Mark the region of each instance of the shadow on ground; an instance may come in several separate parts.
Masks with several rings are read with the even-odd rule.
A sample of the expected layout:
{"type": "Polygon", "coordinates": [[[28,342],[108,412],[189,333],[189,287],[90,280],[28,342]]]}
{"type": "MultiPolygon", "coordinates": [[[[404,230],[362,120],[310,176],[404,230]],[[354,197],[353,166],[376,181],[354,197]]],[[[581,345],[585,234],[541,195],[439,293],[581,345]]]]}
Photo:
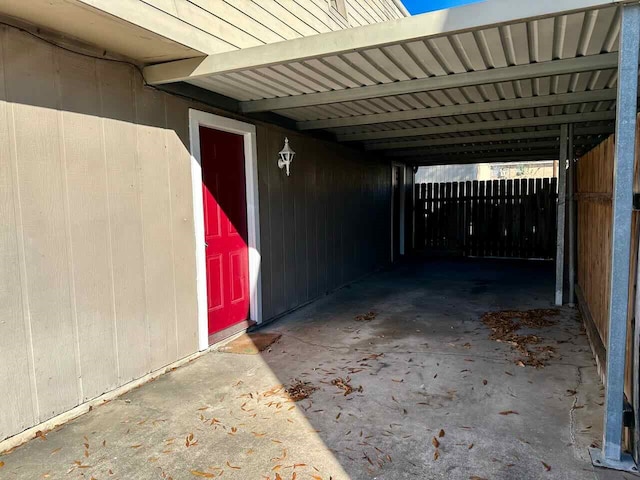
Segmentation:
{"type": "Polygon", "coordinates": [[[373,275],[320,300],[261,329],[261,333],[277,333],[282,337],[258,354],[211,353],[3,456],[0,478],[165,479],[223,478],[238,479],[392,479],[515,479],[594,479],[586,447],[601,438],[602,389],[588,344],[575,310],[563,307],[554,325],[529,333],[539,337],[541,346],[552,346],[553,356],[544,368],[518,367],[518,353],[510,344],[489,339],[491,331],[479,320],[486,311],[550,308],[553,295],[553,265],[545,262],[427,260],[373,275]],[[293,403],[283,390],[298,380],[316,388],[308,398],[293,403]]]}

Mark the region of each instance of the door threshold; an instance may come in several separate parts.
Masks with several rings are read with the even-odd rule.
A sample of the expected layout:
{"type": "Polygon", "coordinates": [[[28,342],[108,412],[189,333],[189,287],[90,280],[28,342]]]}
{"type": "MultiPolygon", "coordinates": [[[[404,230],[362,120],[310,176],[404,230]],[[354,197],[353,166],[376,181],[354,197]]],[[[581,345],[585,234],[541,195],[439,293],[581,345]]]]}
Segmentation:
{"type": "Polygon", "coordinates": [[[222,330],[213,334],[209,335],[208,339],[209,347],[224,340],[234,335],[245,331],[251,327],[257,324],[254,320],[245,320],[222,330]]]}

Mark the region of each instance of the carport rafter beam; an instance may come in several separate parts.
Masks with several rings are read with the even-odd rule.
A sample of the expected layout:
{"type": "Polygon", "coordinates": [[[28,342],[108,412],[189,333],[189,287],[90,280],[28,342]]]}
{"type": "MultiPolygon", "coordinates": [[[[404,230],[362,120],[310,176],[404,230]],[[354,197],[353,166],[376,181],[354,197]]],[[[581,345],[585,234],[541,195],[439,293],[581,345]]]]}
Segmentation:
{"type": "Polygon", "coordinates": [[[500,129],[552,125],[560,125],[566,123],[581,123],[611,120],[615,119],[615,111],[608,111],[579,114],[552,115],[526,118],[479,122],[474,122],[431,127],[422,127],[351,134],[337,134],[338,141],[365,141],[379,139],[401,138],[463,132],[471,132],[487,130],[496,130],[500,129]]]}
{"type": "MultiPolygon", "coordinates": [[[[300,61],[402,43],[439,37],[448,34],[461,33],[513,23],[611,6],[612,0],[538,0],[534,2],[514,2],[510,0],[490,0],[483,2],[365,26],[228,52],[148,66],[144,70],[144,77],[149,84],[160,84],[191,80],[207,76],[300,61]]],[[[632,0],[619,0],[612,3],[624,3],[632,0]]]]}
{"type": "Polygon", "coordinates": [[[392,112],[297,122],[298,130],[309,130],[355,126],[443,117],[535,108],[561,106],[593,102],[612,101],[616,99],[616,89],[602,89],[596,90],[519,98],[484,102],[425,108],[392,112]]]}
{"type": "MultiPolygon", "coordinates": [[[[411,149],[407,151],[399,150],[395,150],[387,153],[386,157],[392,158],[420,155],[432,155],[456,153],[465,153],[471,155],[478,153],[503,150],[507,151],[511,150],[515,154],[543,148],[559,148],[560,140],[543,140],[545,141],[506,143],[500,143],[481,145],[473,145],[457,146],[434,149],[411,149]]],[[[584,139],[575,143],[578,145],[589,145],[597,143],[597,140],[592,140],[584,139]]]]}
{"type": "MultiPolygon", "coordinates": [[[[420,140],[371,143],[365,145],[365,150],[372,151],[397,150],[411,148],[473,144],[495,142],[505,142],[517,140],[551,138],[558,138],[560,134],[560,129],[549,129],[540,131],[511,133],[503,134],[490,134],[470,136],[439,138],[420,140]]],[[[613,126],[596,126],[576,129],[576,136],[585,135],[604,135],[613,133],[614,129],[613,126]]]]}
{"type": "Polygon", "coordinates": [[[432,77],[324,92],[240,102],[240,111],[247,113],[304,107],[362,100],[375,98],[481,85],[491,83],[505,82],[576,73],[617,68],[617,53],[605,53],[580,57],[513,66],[432,77]]]}

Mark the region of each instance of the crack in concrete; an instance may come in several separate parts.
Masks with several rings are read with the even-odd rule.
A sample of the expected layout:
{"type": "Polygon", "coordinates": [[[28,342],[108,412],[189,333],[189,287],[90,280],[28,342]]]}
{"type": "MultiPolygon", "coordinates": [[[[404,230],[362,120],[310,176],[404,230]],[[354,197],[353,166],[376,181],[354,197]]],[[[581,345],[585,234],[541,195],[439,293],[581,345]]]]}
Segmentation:
{"type": "Polygon", "coordinates": [[[582,377],[582,373],[581,369],[587,367],[576,367],[576,373],[577,381],[576,385],[573,390],[575,392],[573,400],[572,405],[569,412],[569,425],[570,443],[574,451],[574,455],[578,456],[579,452],[577,451],[576,424],[576,420],[575,413],[577,405],[579,393],[579,389],[583,382],[582,377]]]}

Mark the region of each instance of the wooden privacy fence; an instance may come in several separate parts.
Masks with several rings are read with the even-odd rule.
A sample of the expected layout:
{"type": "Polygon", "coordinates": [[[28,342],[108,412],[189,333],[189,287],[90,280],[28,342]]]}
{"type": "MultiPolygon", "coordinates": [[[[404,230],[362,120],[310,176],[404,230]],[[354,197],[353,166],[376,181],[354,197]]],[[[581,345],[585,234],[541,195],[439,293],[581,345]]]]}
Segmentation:
{"type": "MultiPolygon", "coordinates": [[[[611,276],[614,166],[615,137],[611,136],[578,160],[576,172],[577,227],[577,286],[576,290],[579,306],[583,315],[589,336],[602,377],[606,366],[606,347],[608,339],[608,328],[611,276]]],[[[628,335],[626,349],[625,390],[628,399],[637,408],[639,400],[633,398],[634,375],[639,373],[633,371],[634,340],[635,330],[634,314],[636,286],[636,274],[638,266],[638,242],[640,238],[640,212],[634,210],[632,219],[629,297],[627,320],[628,335]]],[[[640,164],[637,149],[636,154],[634,181],[634,191],[640,191],[640,164]]],[[[640,133],[636,132],[637,139],[640,139],[640,133]]]]}
{"type": "Polygon", "coordinates": [[[538,179],[520,179],[416,184],[415,189],[416,207],[415,212],[416,230],[416,248],[420,250],[468,256],[554,259],[556,247],[556,220],[557,178],[552,178],[538,179]]]}

